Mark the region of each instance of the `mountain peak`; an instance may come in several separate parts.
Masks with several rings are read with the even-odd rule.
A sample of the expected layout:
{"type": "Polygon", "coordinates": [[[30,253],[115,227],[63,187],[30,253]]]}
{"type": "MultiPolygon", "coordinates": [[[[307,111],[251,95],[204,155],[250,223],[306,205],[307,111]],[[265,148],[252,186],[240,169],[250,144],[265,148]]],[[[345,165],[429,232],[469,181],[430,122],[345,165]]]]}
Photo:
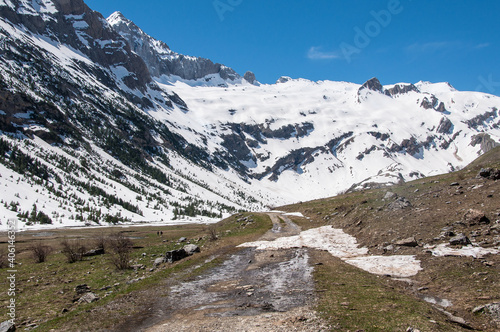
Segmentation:
{"type": "Polygon", "coordinates": [[[113,13],[106,19],[109,24],[113,26],[122,22],[125,23],[130,23],[133,21],[128,20],[120,11],[116,11],[113,13]]]}

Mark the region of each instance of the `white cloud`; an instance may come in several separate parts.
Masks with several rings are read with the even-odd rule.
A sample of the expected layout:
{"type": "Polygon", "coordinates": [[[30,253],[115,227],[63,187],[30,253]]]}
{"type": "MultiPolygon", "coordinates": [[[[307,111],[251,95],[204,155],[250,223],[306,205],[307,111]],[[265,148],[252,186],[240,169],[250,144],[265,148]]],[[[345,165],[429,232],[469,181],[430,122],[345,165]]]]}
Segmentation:
{"type": "Polygon", "coordinates": [[[489,43],[483,43],[475,45],[476,50],[477,49],[480,49],[488,47],[492,44],[489,43]]]}
{"type": "Polygon", "coordinates": [[[414,53],[414,52],[425,53],[431,53],[459,48],[462,46],[460,42],[442,41],[444,42],[435,42],[421,43],[417,42],[406,47],[406,51],[414,53]]]}
{"type": "Polygon", "coordinates": [[[320,50],[323,48],[319,47],[311,46],[307,53],[307,58],[311,59],[312,60],[326,60],[342,58],[339,52],[330,51],[332,52],[327,52],[320,50]]]}

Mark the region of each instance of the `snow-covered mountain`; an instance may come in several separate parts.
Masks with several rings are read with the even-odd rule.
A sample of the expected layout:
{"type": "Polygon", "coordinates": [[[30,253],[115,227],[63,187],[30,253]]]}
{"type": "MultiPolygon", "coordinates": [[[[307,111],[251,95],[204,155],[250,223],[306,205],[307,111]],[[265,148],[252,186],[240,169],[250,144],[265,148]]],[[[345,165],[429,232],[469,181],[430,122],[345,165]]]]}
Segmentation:
{"type": "Polygon", "coordinates": [[[205,59],[180,55],[147,34],[117,12],[106,19],[79,0],[0,0],[0,217],[3,228],[9,218],[20,220],[20,227],[49,222],[56,226],[102,223],[129,220],[140,222],[179,222],[222,215],[240,209],[261,209],[269,206],[330,196],[345,190],[393,183],[450,171],[464,166],[500,140],[499,117],[500,98],[479,92],[459,92],[446,83],[404,83],[383,86],[375,77],[362,85],[352,83],[281,78],[274,84],[259,84],[252,73],[246,73],[243,78],[230,68],[205,59]]]}

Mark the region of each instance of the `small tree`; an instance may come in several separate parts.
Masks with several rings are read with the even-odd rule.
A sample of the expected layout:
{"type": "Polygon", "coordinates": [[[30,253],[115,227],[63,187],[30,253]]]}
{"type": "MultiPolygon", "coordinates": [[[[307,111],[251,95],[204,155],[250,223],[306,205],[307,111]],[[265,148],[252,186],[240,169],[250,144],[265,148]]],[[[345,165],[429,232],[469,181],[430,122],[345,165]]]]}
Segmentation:
{"type": "Polygon", "coordinates": [[[86,251],[86,247],[82,244],[80,240],[71,240],[64,239],[61,243],[62,248],[62,252],[66,257],[68,262],[70,263],[74,263],[74,262],[83,260],[83,255],[86,251]]]}
{"type": "Polygon", "coordinates": [[[109,237],[108,241],[109,247],[111,254],[111,261],[115,267],[119,270],[124,270],[130,268],[130,264],[129,262],[133,244],[131,240],[123,235],[122,233],[114,233],[109,237]]]}
{"type": "Polygon", "coordinates": [[[45,245],[44,245],[40,242],[38,242],[29,247],[30,252],[31,251],[33,259],[34,259],[35,263],[40,263],[45,262],[47,257],[52,250],[52,247],[45,245]]]}

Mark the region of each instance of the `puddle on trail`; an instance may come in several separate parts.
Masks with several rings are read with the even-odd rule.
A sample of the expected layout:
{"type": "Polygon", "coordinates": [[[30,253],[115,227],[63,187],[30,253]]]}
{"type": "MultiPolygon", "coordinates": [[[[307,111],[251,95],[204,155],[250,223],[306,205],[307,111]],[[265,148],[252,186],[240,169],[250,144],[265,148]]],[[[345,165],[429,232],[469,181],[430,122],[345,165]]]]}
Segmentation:
{"type": "Polygon", "coordinates": [[[285,250],[279,253],[268,254],[264,257],[253,248],[248,248],[232,256],[221,265],[192,281],[185,282],[171,287],[167,306],[175,310],[193,308],[197,310],[207,310],[209,316],[227,316],[250,315],[273,311],[286,311],[292,308],[309,304],[313,297],[313,285],[312,274],[313,268],[309,266],[309,256],[306,249],[285,250]]]}
{"type": "Polygon", "coordinates": [[[325,226],[301,232],[299,235],[279,238],[273,241],[260,241],[244,243],[239,247],[255,247],[257,250],[274,249],[300,248],[305,247],[316,249],[325,250],[334,256],[342,259],[347,263],[355,266],[373,274],[384,275],[390,275],[396,277],[409,277],[415,275],[421,270],[420,261],[412,255],[374,256],[369,256],[367,248],[359,247],[356,238],[346,233],[340,229],[336,229],[331,226],[325,226]]]}

